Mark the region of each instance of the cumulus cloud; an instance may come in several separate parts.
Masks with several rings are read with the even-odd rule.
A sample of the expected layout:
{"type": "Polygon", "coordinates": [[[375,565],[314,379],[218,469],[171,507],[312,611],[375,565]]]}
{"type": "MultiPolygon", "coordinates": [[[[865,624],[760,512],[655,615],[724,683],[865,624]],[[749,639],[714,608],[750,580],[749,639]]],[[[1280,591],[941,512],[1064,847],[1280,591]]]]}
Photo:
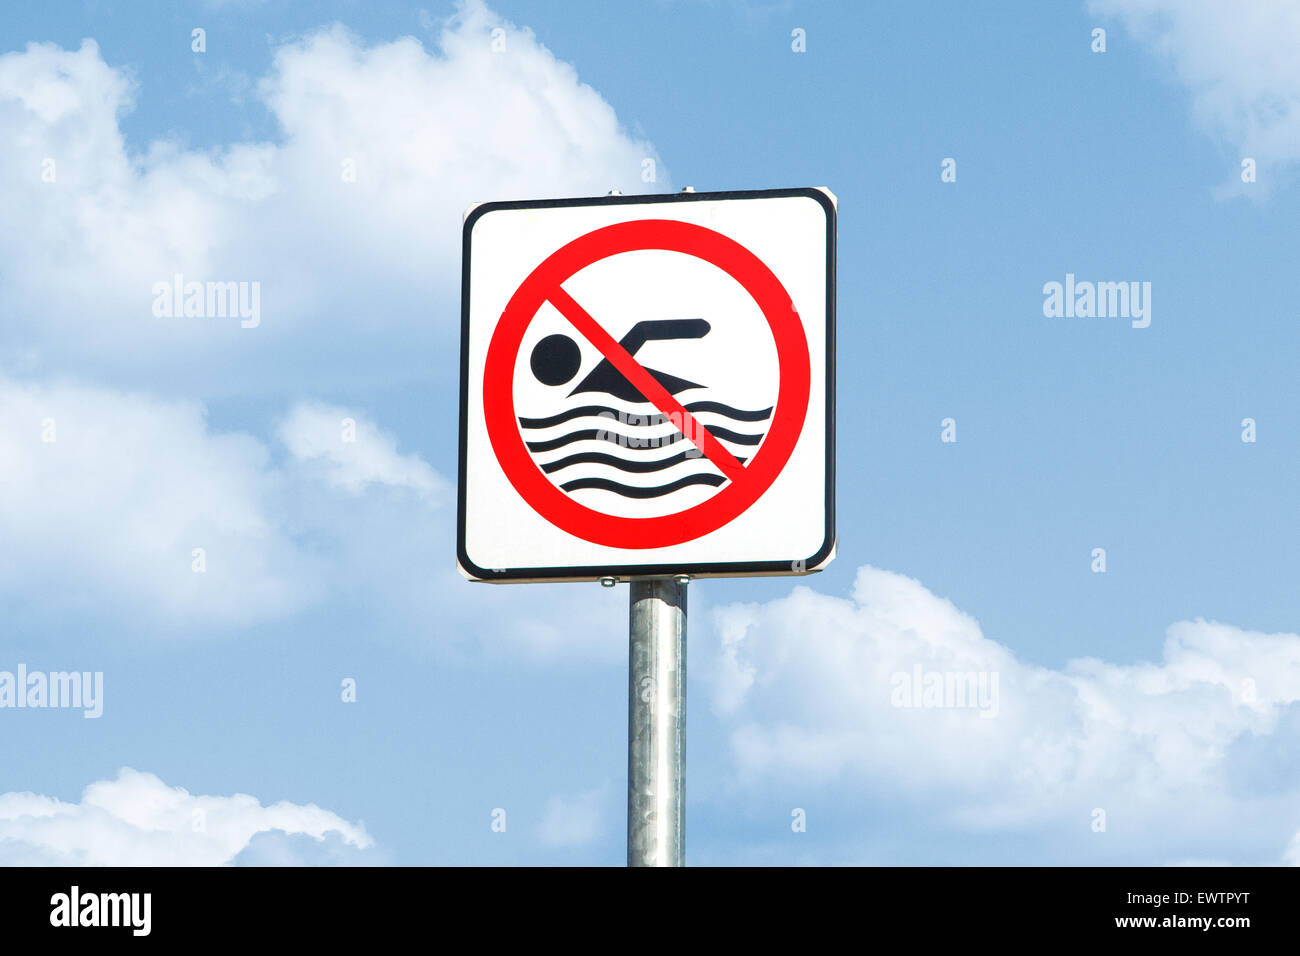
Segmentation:
{"type": "Polygon", "coordinates": [[[77,385],[31,385],[0,379],[0,536],[7,542],[0,560],[0,592],[17,605],[40,601],[54,587],[62,606],[143,611],[152,619],[175,620],[190,616],[242,624],[292,613],[311,601],[311,560],[274,517],[279,482],[267,448],[249,435],[212,433],[200,405],[77,385]]]}
{"type": "Polygon", "coordinates": [[[271,846],[258,835],[277,836],[280,852],[246,856],[241,862],[301,864],[301,858],[283,850],[294,845],[286,838],[301,836],[322,845],[328,838],[335,859],[351,860],[374,845],[362,824],[353,824],[313,804],[301,805],[281,801],[265,807],[251,795],[213,796],[195,795],[179,787],[169,787],[155,775],[123,767],[115,779],[95,782],[86,788],[78,804],[26,792],[0,793],[0,864],[62,866],[215,866],[233,864],[256,839],[259,847],[271,846]]]}
{"type": "Polygon", "coordinates": [[[307,371],[298,358],[310,341],[313,377],[330,367],[336,379],[381,381],[428,373],[425,356],[455,328],[461,212],[473,201],[667,188],[641,182],[642,162],[655,152],[623,129],[613,108],[526,30],[501,19],[476,0],[467,0],[443,26],[432,51],[413,36],[371,46],[337,25],[280,47],[257,90],[281,129],[281,140],[194,151],[163,139],[137,150],[125,141],[119,123],[139,92],[124,70],[107,63],[93,39],[73,50],[37,43],[0,59],[0,241],[0,305],[7,317],[0,334],[10,372],[81,371],[120,379],[147,368],[152,378],[209,390],[247,390],[304,383],[307,371]],[[156,284],[180,282],[259,282],[261,320],[255,329],[221,316],[160,317],[153,314],[156,284]]]}
{"type": "MultiPolygon", "coordinates": [[[[1090,0],[1089,9],[1095,14],[1120,18],[1130,33],[1168,61],[1192,95],[1194,116],[1204,129],[1235,149],[1241,157],[1255,158],[1262,172],[1300,161],[1300,57],[1300,6],[1268,0],[1239,0],[1230,4],[1211,0],[1090,0]]],[[[1268,178],[1262,175],[1257,187],[1266,188],[1268,178]]],[[[1234,176],[1231,188],[1242,186],[1234,176]]]]}
{"type": "Polygon", "coordinates": [[[1060,670],[1030,665],[982,633],[979,623],[913,579],[864,566],[848,599],[819,594],[804,587],[765,605],[732,605],[716,612],[720,653],[714,677],[714,709],[728,725],[737,773],[749,783],[784,776],[810,781],[851,781],[898,800],[943,800],[941,814],[951,825],[982,830],[1064,827],[1087,833],[1090,811],[1101,807],[1131,830],[1140,819],[1141,837],[1131,849],[1180,859],[1230,837],[1239,854],[1264,853],[1275,859],[1300,824],[1300,780],[1294,777],[1263,785],[1260,780],[1278,772],[1252,757],[1251,743],[1285,730],[1300,694],[1300,634],[1260,634],[1209,621],[1180,622],[1169,628],[1160,662],[1115,665],[1094,659],[1076,659],[1060,670]]]}
{"type": "Polygon", "coordinates": [[[200,404],[79,385],[34,385],[0,378],[0,537],[7,543],[0,556],[0,591],[16,615],[83,611],[102,619],[107,609],[142,624],[238,627],[293,615],[321,600],[326,572],[343,566],[366,582],[383,573],[384,561],[369,574],[351,564],[357,551],[328,545],[350,540],[351,521],[387,515],[418,539],[424,522],[445,499],[446,482],[417,456],[398,454],[395,439],[360,413],[306,403],[293,407],[281,428],[282,449],[245,433],[215,433],[200,404]],[[357,442],[346,443],[339,422],[349,416],[355,422],[357,442]],[[54,609],[46,599],[52,589],[61,596],[54,609]],[[360,509],[353,498],[369,496],[360,509]],[[375,497],[384,488],[397,496],[375,497]]]}
{"type": "Polygon", "coordinates": [[[291,411],[279,429],[279,436],[292,455],[299,460],[318,463],[329,484],[359,495],[368,486],[376,484],[408,488],[425,497],[436,496],[445,499],[450,487],[419,456],[398,454],[395,438],[364,419],[358,420],[346,409],[321,403],[299,402],[291,411]]]}

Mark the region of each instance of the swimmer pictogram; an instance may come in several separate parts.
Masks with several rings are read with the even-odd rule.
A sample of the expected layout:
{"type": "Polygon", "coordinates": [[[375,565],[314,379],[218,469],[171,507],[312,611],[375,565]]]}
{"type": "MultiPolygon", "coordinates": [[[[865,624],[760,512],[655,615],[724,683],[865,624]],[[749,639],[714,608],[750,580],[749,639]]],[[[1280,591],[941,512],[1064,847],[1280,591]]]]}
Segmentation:
{"type": "MultiPolygon", "coordinates": [[[[698,485],[720,486],[728,479],[710,463],[682,430],[669,434],[655,427],[669,422],[608,358],[601,357],[593,369],[564,396],[574,404],[559,412],[542,417],[519,416],[520,427],[539,433],[573,421],[576,426],[560,434],[525,442],[545,474],[552,475],[587,465],[586,474],[559,482],[565,492],[600,490],[628,498],[659,498],[698,485]],[[631,484],[619,479],[618,473],[641,474],[671,471],[662,484],[631,484]],[[607,404],[589,404],[592,395],[607,395],[627,403],[632,411],[607,404]],[[571,451],[571,446],[600,441],[616,446],[618,450],[571,451]],[[657,450],[686,441],[686,449],[664,456],[657,450]],[[677,467],[694,462],[696,467],[689,471],[677,467]],[[558,456],[546,454],[564,449],[558,456]]],[[[554,333],[539,340],[530,354],[530,371],[544,386],[559,387],[574,381],[582,365],[582,349],[570,334],[554,333]]],[[[715,400],[696,400],[683,407],[694,416],[708,413],[714,437],[736,447],[736,459],[742,466],[747,459],[738,451],[760,445],[764,434],[751,428],[742,432],[716,423],[715,418],[751,424],[769,419],[772,409],[743,410],[715,400]]],[[[617,343],[633,358],[647,342],[672,342],[702,339],[712,328],[704,318],[640,320],[617,343]]],[[[672,396],[688,391],[707,392],[705,385],[647,366],[644,371],[672,396]]]]}

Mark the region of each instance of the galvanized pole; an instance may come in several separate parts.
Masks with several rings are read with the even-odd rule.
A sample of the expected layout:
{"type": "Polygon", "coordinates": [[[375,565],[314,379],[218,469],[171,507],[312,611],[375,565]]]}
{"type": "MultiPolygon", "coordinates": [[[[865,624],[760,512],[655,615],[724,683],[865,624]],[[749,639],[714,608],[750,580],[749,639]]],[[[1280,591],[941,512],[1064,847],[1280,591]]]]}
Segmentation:
{"type": "Polygon", "coordinates": [[[687,575],[669,579],[631,579],[630,584],[629,710],[627,866],[683,866],[685,861],[685,767],[687,575]]]}

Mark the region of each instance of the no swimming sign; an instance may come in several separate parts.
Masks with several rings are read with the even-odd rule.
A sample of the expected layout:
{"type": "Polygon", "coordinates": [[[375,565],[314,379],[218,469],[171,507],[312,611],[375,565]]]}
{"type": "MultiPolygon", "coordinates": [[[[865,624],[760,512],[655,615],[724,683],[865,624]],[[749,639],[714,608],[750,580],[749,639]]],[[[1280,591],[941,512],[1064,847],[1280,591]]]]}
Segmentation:
{"type": "Polygon", "coordinates": [[[464,224],[458,562],[466,576],[479,580],[582,580],[661,575],[799,574],[817,570],[833,557],[833,388],[835,203],[825,189],[794,189],[481,204],[471,210],[464,224]]]}

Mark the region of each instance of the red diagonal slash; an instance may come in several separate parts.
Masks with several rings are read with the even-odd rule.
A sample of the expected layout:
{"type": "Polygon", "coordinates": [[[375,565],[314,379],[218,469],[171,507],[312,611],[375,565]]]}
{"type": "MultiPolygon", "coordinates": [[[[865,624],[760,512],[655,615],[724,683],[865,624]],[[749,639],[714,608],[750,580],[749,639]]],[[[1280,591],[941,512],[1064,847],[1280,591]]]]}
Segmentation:
{"type": "Polygon", "coordinates": [[[558,284],[547,297],[559,312],[647,399],[672,421],[687,438],[728,478],[734,482],[745,472],[745,467],[703,426],[625,349],[606,331],[558,284]]]}

